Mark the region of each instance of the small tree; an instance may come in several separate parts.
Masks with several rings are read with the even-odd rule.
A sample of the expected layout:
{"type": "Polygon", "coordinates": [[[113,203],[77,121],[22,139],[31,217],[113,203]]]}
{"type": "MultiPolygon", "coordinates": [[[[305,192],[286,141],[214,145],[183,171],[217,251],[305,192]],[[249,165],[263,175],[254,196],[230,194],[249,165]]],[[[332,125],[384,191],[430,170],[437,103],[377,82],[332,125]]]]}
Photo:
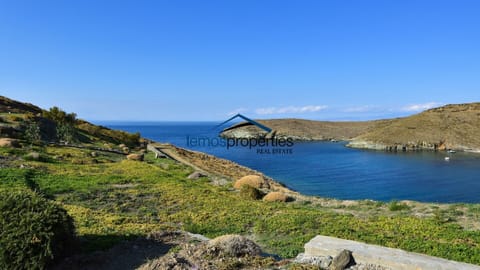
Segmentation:
{"type": "Polygon", "coordinates": [[[55,106],[51,108],[50,107],[49,111],[44,111],[43,114],[44,117],[53,121],[56,123],[56,127],[57,139],[62,141],[69,142],[73,141],[75,137],[75,128],[74,126],[77,120],[75,113],[67,113],[59,108],[55,106]]]}
{"type": "Polygon", "coordinates": [[[49,119],[57,123],[58,124],[62,123],[63,124],[67,124],[74,125],[76,121],[76,114],[74,113],[67,113],[59,108],[55,106],[51,108],[50,107],[49,111],[44,111],[43,114],[44,117],[49,119]]]}
{"type": "Polygon", "coordinates": [[[24,135],[26,141],[30,143],[32,145],[40,142],[41,141],[41,137],[40,128],[37,122],[33,121],[34,120],[29,120],[26,124],[24,135]]]}
{"type": "Polygon", "coordinates": [[[73,126],[68,124],[61,123],[57,123],[56,131],[57,135],[57,138],[62,141],[69,142],[73,141],[74,137],[74,133],[75,131],[73,126]]]}

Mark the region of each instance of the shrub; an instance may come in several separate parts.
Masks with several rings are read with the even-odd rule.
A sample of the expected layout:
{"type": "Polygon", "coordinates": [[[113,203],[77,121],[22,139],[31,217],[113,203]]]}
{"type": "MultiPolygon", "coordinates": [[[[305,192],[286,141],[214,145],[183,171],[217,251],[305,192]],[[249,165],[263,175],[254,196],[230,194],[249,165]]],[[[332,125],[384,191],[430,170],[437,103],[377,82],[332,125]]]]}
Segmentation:
{"type": "Polygon", "coordinates": [[[234,183],[234,188],[239,189],[244,185],[247,185],[256,188],[268,188],[268,185],[263,178],[263,177],[256,175],[248,175],[241,178],[234,183]]]}
{"type": "Polygon", "coordinates": [[[391,211],[398,211],[407,210],[411,208],[406,204],[404,203],[400,203],[397,201],[391,201],[388,205],[388,209],[391,211]]]}
{"type": "Polygon", "coordinates": [[[269,192],[263,199],[264,201],[273,202],[287,202],[289,198],[288,197],[288,196],[283,193],[279,192],[269,192]]]}
{"type": "Polygon", "coordinates": [[[211,240],[207,244],[207,253],[214,255],[219,255],[223,254],[236,257],[251,256],[257,256],[261,254],[261,249],[256,243],[249,239],[240,235],[235,235],[223,235],[211,240]]]}
{"type": "Polygon", "coordinates": [[[248,185],[243,185],[240,190],[240,195],[242,198],[249,199],[257,200],[262,198],[263,197],[263,193],[256,188],[253,187],[248,185]]]}
{"type": "Polygon", "coordinates": [[[0,191],[0,269],[44,269],[49,263],[66,255],[71,251],[75,243],[74,228],[73,221],[66,211],[54,203],[40,196],[33,192],[21,191],[14,192],[0,191]]]}
{"type": "Polygon", "coordinates": [[[37,122],[33,121],[27,121],[25,124],[24,136],[25,140],[31,144],[38,144],[41,140],[41,135],[40,128],[37,122]]]}

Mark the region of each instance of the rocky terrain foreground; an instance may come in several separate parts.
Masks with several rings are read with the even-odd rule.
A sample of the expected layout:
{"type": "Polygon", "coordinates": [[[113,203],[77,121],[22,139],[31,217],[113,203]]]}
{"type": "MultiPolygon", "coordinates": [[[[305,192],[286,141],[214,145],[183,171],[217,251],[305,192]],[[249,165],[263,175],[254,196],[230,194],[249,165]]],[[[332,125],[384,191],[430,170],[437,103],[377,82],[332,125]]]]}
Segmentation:
{"type": "MultiPolygon", "coordinates": [[[[257,120],[261,123],[275,130],[277,137],[288,137],[298,140],[342,140],[349,141],[348,147],[390,151],[448,150],[480,152],[480,107],[480,103],[469,103],[465,104],[454,104],[428,110],[408,117],[384,120],[357,122],[332,122],[291,119],[257,120]]],[[[222,136],[229,138],[256,138],[265,136],[265,132],[247,123],[242,123],[228,128],[223,131],[222,136]]]]}

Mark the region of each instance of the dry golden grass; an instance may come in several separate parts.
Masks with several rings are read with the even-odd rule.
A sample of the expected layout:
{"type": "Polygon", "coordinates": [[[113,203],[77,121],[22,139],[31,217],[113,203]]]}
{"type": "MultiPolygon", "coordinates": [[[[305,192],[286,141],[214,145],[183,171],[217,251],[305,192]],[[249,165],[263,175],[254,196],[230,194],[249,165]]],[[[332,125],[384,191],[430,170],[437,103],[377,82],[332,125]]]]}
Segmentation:
{"type": "Polygon", "coordinates": [[[143,161],[144,157],[144,155],[142,154],[137,154],[134,153],[127,155],[126,159],[127,158],[128,160],[143,161]]]}
{"type": "Polygon", "coordinates": [[[264,196],[263,201],[272,202],[287,202],[288,200],[288,196],[283,193],[279,192],[271,192],[264,196]]]}
{"type": "MultiPolygon", "coordinates": [[[[283,136],[307,139],[312,140],[326,140],[330,139],[347,140],[369,131],[390,121],[390,120],[367,121],[355,122],[342,122],[318,121],[299,119],[274,119],[270,120],[258,120],[258,122],[267,126],[277,131],[277,136],[283,136]]],[[[241,130],[253,134],[259,134],[266,133],[257,127],[252,125],[245,125],[245,123],[241,123],[226,130],[222,134],[228,137],[233,137],[237,130],[241,130]]]]}
{"type": "Polygon", "coordinates": [[[208,242],[207,247],[210,251],[219,252],[225,253],[235,257],[250,256],[256,256],[261,254],[261,249],[256,243],[249,239],[243,236],[239,235],[231,234],[216,237],[208,242]]]}
{"type": "Polygon", "coordinates": [[[471,103],[469,104],[462,104],[450,105],[428,110],[418,114],[409,117],[392,120],[391,123],[370,131],[357,137],[356,139],[366,141],[380,143],[390,145],[398,144],[431,145],[435,144],[439,146],[439,150],[451,148],[463,149],[468,148],[480,148],[480,136],[478,136],[480,129],[480,103],[471,103]]]}
{"type": "Polygon", "coordinates": [[[0,138],[0,147],[19,147],[19,145],[18,140],[9,138],[0,138]]]}
{"type": "Polygon", "coordinates": [[[268,188],[268,185],[262,176],[256,175],[248,175],[241,178],[234,183],[234,188],[236,189],[240,189],[243,185],[247,185],[256,188],[268,188]]]}

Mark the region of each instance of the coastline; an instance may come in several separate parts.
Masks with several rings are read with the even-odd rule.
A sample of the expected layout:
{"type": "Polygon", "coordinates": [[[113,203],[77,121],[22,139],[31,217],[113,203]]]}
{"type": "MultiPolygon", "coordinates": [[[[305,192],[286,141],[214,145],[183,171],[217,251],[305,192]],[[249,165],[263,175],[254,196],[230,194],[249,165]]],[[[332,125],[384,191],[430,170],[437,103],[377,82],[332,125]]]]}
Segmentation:
{"type": "MultiPolygon", "coordinates": [[[[170,144],[164,144],[160,143],[159,145],[168,145],[169,149],[186,160],[185,165],[189,166],[194,165],[209,174],[213,179],[212,183],[216,185],[227,185],[237,180],[243,176],[253,174],[259,175],[268,181],[271,191],[278,191],[286,194],[294,199],[293,203],[302,204],[309,204],[330,209],[335,212],[345,214],[350,214],[357,217],[364,218],[381,214],[386,216],[395,215],[397,212],[389,210],[394,205],[404,205],[412,216],[421,217],[435,217],[438,211],[451,211],[451,209],[456,207],[466,209],[470,205],[480,205],[477,203],[451,203],[423,202],[412,200],[406,200],[383,202],[370,199],[352,200],[345,200],[326,197],[307,195],[300,193],[277,181],[273,178],[260,172],[226,159],[220,158],[209,154],[180,147],[170,144]]],[[[473,230],[480,229],[480,220],[468,218],[463,218],[456,221],[459,225],[468,230],[473,230]]],[[[453,217],[445,217],[449,219],[453,217]]]]}

